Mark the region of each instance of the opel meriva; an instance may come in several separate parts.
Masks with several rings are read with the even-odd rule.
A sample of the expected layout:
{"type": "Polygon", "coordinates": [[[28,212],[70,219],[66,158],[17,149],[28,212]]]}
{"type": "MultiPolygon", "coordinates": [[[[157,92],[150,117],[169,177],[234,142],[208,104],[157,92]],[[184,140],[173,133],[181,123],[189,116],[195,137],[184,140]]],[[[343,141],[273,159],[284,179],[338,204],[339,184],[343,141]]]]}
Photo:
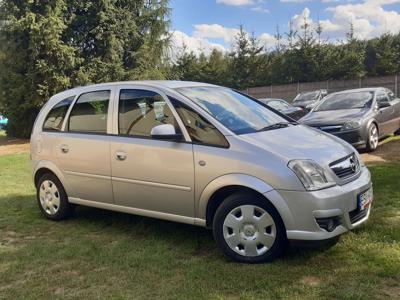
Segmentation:
{"type": "Polygon", "coordinates": [[[76,204],[197,225],[212,228],[216,242],[225,254],[238,261],[251,263],[270,261],[282,253],[289,240],[328,240],[356,227],[368,219],[373,195],[370,174],[353,147],[336,137],[297,123],[255,99],[230,89],[204,83],[168,81],[142,81],[109,83],[76,88],[54,95],[39,113],[31,137],[31,149],[34,183],[37,189],[38,204],[44,216],[52,220],[60,220],[69,216],[76,204]]]}

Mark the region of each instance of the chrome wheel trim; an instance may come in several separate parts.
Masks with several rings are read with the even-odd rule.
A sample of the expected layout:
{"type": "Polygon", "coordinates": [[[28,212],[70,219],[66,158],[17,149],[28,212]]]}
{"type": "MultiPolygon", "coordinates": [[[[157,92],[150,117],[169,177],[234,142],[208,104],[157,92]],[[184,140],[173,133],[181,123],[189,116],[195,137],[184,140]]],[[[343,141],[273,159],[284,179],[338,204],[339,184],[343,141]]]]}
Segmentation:
{"type": "Polygon", "coordinates": [[[370,131],[370,136],[369,141],[371,150],[372,149],[376,149],[378,145],[379,139],[378,131],[376,127],[377,126],[372,126],[372,129],[370,131]]]}
{"type": "Polygon", "coordinates": [[[58,212],[60,205],[60,195],[56,185],[50,180],[44,180],[40,186],[39,197],[40,203],[43,209],[46,213],[50,215],[54,215],[58,212]]]}
{"type": "Polygon", "coordinates": [[[243,256],[250,257],[254,257],[262,255],[268,251],[273,246],[276,239],[276,225],[271,215],[265,209],[252,205],[243,205],[233,209],[225,218],[223,225],[223,232],[224,240],[231,250],[243,256]]]}

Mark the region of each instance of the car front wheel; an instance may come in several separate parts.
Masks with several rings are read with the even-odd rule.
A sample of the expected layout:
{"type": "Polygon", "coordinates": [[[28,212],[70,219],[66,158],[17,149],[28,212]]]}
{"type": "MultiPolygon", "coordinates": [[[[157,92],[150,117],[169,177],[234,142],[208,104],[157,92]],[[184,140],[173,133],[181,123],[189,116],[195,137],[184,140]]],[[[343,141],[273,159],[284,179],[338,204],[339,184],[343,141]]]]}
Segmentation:
{"type": "Polygon", "coordinates": [[[367,150],[367,151],[371,152],[375,150],[377,148],[379,140],[379,134],[377,126],[373,123],[369,126],[368,131],[368,137],[366,146],[367,150]]]}
{"type": "Polygon", "coordinates": [[[268,200],[259,195],[243,193],[236,193],[226,198],[217,210],[214,217],[213,228],[214,237],[218,245],[227,256],[239,262],[248,263],[259,263],[272,261],[283,253],[287,244],[286,231],[282,220],[277,211],[268,200]]]}

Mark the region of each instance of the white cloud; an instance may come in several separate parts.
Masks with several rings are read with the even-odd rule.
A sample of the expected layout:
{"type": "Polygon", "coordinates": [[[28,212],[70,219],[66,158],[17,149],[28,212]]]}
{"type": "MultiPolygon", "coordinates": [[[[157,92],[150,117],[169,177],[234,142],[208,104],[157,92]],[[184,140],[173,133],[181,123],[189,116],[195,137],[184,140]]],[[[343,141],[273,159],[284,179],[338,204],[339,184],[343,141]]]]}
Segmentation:
{"type": "Polygon", "coordinates": [[[173,31],[171,37],[171,56],[173,60],[180,55],[181,55],[186,46],[186,50],[190,52],[191,51],[197,56],[202,53],[209,55],[212,51],[214,49],[224,52],[226,50],[224,46],[220,44],[210,42],[206,39],[197,37],[193,37],[186,34],[180,31],[173,31]]]}
{"type": "Polygon", "coordinates": [[[217,4],[224,4],[226,5],[237,6],[252,5],[256,3],[254,0],[216,0],[217,4]]]}
{"type": "MultiPolygon", "coordinates": [[[[219,24],[198,24],[193,26],[195,29],[192,36],[190,36],[180,31],[176,31],[172,32],[171,41],[172,46],[171,49],[171,57],[174,59],[183,53],[182,52],[186,47],[186,51],[192,51],[195,55],[199,55],[201,53],[208,55],[215,49],[224,52],[228,51],[230,46],[234,41],[236,36],[239,32],[239,28],[231,28],[225,27],[219,24]],[[212,42],[208,39],[220,39],[224,41],[224,45],[212,42]]],[[[271,48],[275,46],[276,40],[274,36],[268,33],[263,33],[258,36],[261,45],[267,48],[271,48]]]]}
{"type": "Polygon", "coordinates": [[[223,39],[225,43],[229,44],[233,42],[235,37],[239,32],[239,29],[235,28],[230,28],[224,27],[219,24],[196,24],[198,25],[194,25],[195,29],[193,36],[197,38],[204,39],[212,38],[213,39],[223,39]]]}
{"type": "Polygon", "coordinates": [[[362,3],[340,5],[326,9],[334,14],[330,22],[336,25],[336,28],[331,28],[330,32],[335,33],[338,35],[342,35],[348,30],[350,22],[353,24],[355,36],[359,38],[364,39],[375,37],[387,32],[396,33],[400,30],[400,16],[399,12],[387,10],[384,9],[383,5],[396,3],[400,3],[400,0],[367,0],[362,3]]]}
{"type": "Polygon", "coordinates": [[[263,6],[266,0],[216,0],[217,5],[218,4],[223,4],[233,6],[245,6],[250,7],[250,10],[256,12],[265,13],[269,13],[269,10],[263,6]]]}
{"type": "Polygon", "coordinates": [[[270,11],[268,9],[264,8],[261,6],[255,6],[257,7],[252,7],[251,10],[254,11],[264,13],[269,13],[270,11]]]}
{"type": "MultiPolygon", "coordinates": [[[[392,33],[396,33],[400,31],[400,13],[395,11],[385,10],[384,5],[396,3],[400,3],[400,0],[366,0],[361,3],[351,3],[341,4],[325,9],[333,14],[331,18],[320,21],[323,31],[323,36],[331,39],[340,38],[344,38],[350,27],[350,24],[353,24],[355,37],[362,39],[367,39],[375,37],[387,32],[392,33]]],[[[300,14],[293,16],[292,21],[294,29],[299,30],[304,23],[305,18],[312,29],[318,25],[312,19],[310,10],[306,7],[300,14]]],[[[325,2],[332,2],[337,0],[322,0],[325,2]]],[[[289,0],[280,0],[284,2],[289,0]]]]}
{"type": "Polygon", "coordinates": [[[280,0],[281,2],[286,3],[303,3],[311,0],[280,0]]]}
{"type": "Polygon", "coordinates": [[[305,21],[307,21],[307,23],[311,25],[313,22],[313,21],[310,17],[310,13],[311,13],[308,7],[305,7],[301,13],[302,14],[297,15],[297,14],[292,17],[292,21],[293,29],[296,30],[300,30],[305,21]]]}
{"type": "Polygon", "coordinates": [[[275,46],[276,42],[276,38],[272,35],[268,33],[263,33],[258,37],[263,46],[267,47],[265,48],[270,48],[275,46]]]}

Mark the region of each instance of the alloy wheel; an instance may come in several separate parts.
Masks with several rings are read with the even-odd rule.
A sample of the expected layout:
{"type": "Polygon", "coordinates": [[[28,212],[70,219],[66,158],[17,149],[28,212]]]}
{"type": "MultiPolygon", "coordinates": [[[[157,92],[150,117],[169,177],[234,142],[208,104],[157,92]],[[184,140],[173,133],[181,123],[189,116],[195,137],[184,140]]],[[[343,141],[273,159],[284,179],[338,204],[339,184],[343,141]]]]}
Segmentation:
{"type": "Polygon", "coordinates": [[[376,126],[373,125],[371,128],[370,132],[370,136],[369,141],[371,150],[372,149],[376,149],[378,145],[379,140],[378,131],[376,127],[376,126]]]}

